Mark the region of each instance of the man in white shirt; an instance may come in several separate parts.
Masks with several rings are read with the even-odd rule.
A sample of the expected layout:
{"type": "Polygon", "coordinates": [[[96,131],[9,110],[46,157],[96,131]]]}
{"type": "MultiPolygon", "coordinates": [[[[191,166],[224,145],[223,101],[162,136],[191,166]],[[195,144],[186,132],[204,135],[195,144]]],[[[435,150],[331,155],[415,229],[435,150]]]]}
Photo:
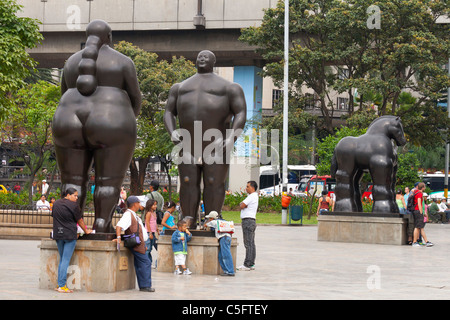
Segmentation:
{"type": "Polygon", "coordinates": [[[449,222],[450,220],[450,209],[447,205],[447,201],[444,197],[438,205],[439,210],[440,212],[444,212],[446,217],[446,221],[449,222]]]}
{"type": "Polygon", "coordinates": [[[47,193],[49,185],[47,184],[45,179],[41,181],[43,182],[42,183],[41,194],[44,195],[47,193]]]}
{"type": "Polygon", "coordinates": [[[255,261],[256,255],[255,236],[256,224],[256,215],[258,207],[258,194],[256,191],[258,187],[256,181],[248,181],[246,188],[248,195],[244,201],[240,203],[241,212],[240,216],[242,221],[242,228],[244,245],[246,249],[246,253],[245,258],[243,265],[236,269],[243,271],[247,271],[254,270],[255,261]]]}
{"type": "MultiPolygon", "coordinates": [[[[140,291],[153,292],[156,290],[152,288],[151,271],[151,263],[147,254],[146,253],[145,242],[148,238],[148,234],[140,217],[136,213],[139,209],[143,210],[140,200],[137,196],[130,196],[127,200],[127,206],[128,208],[124,213],[116,226],[116,234],[117,238],[112,240],[117,242],[120,246],[121,240],[121,231],[132,227],[133,220],[136,220],[140,229],[139,234],[142,237],[140,245],[130,249],[134,256],[134,265],[140,291]]],[[[135,230],[131,230],[132,232],[136,232],[135,230]]]]}
{"type": "Polygon", "coordinates": [[[39,210],[50,211],[50,205],[48,201],[46,201],[46,199],[45,195],[42,195],[40,199],[36,203],[36,209],[39,210]]]}

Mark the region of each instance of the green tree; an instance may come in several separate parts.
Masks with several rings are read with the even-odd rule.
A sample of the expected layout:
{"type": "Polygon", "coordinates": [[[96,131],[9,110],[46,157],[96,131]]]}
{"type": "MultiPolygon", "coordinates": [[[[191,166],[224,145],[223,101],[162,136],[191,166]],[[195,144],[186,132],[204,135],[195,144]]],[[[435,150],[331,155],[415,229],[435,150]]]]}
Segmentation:
{"type": "Polygon", "coordinates": [[[3,138],[15,152],[19,156],[15,159],[25,162],[26,173],[29,174],[28,191],[30,204],[32,200],[31,188],[34,178],[42,168],[44,164],[54,152],[54,147],[52,141],[51,125],[54,113],[58,105],[60,98],[60,88],[45,81],[40,81],[34,84],[30,84],[20,89],[12,96],[11,103],[11,115],[5,120],[2,132],[3,138]]]}
{"type": "Polygon", "coordinates": [[[133,194],[142,194],[147,164],[148,164],[151,157],[158,157],[167,173],[169,172],[169,167],[171,159],[167,156],[171,151],[174,145],[165,129],[163,121],[164,104],[167,99],[169,91],[172,85],[182,81],[194,74],[196,71],[194,64],[182,57],[173,57],[171,62],[164,60],[159,60],[157,54],[146,51],[125,41],[122,41],[115,46],[115,49],[128,56],[134,61],[141,92],[143,96],[141,112],[137,120],[138,127],[137,129],[138,139],[134,154],[134,158],[130,165],[131,178],[130,191],[133,194]]]}
{"type": "Polygon", "coordinates": [[[334,151],[335,147],[339,141],[343,138],[348,136],[352,136],[356,137],[361,135],[366,132],[366,128],[363,129],[351,128],[344,126],[338,129],[334,135],[329,135],[322,141],[318,143],[317,150],[317,154],[319,158],[319,162],[316,164],[317,174],[320,175],[330,175],[330,169],[331,161],[334,151]]]}
{"type": "Polygon", "coordinates": [[[18,5],[16,0],[0,0],[0,123],[9,114],[12,103],[11,98],[11,94],[13,93],[24,85],[24,79],[29,73],[29,69],[33,69],[36,65],[36,63],[25,50],[34,48],[43,38],[39,31],[39,21],[34,19],[23,17],[17,17],[17,12],[21,10],[22,6],[18,5]]]}
{"type": "MultiPolygon", "coordinates": [[[[436,17],[450,13],[448,5],[445,0],[381,0],[374,2],[370,0],[289,0],[290,14],[289,84],[291,97],[305,97],[304,87],[312,91],[322,114],[323,126],[329,133],[333,132],[332,122],[333,106],[330,96],[331,90],[349,93],[350,115],[355,111],[353,95],[355,88],[358,92],[360,110],[369,96],[377,97],[377,115],[394,114],[404,117],[405,127],[409,129],[412,124],[416,125],[409,136],[420,143],[424,130],[430,123],[428,117],[432,116],[435,127],[446,128],[450,123],[433,107],[442,90],[450,85],[450,80],[446,72],[442,67],[447,61],[450,51],[449,24],[436,24],[436,17]],[[405,88],[421,97],[407,110],[398,110],[398,99],[405,88]],[[375,4],[379,10],[380,28],[371,29],[368,24],[369,16],[366,9],[375,4]],[[411,113],[417,114],[420,118],[408,118],[411,113]],[[343,74],[340,69],[346,70],[343,74]]],[[[266,10],[261,26],[243,29],[241,40],[258,47],[260,54],[269,61],[263,74],[272,77],[278,86],[283,82],[284,1],[280,1],[276,7],[266,10]]],[[[302,108],[302,104],[293,102],[295,107],[302,108]]]]}

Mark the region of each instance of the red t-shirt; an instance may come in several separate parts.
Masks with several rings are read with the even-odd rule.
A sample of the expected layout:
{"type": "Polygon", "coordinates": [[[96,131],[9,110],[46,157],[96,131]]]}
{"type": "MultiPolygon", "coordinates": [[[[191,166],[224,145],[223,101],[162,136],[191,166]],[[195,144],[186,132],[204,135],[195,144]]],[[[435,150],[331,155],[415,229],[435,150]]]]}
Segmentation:
{"type": "MultiPolygon", "coordinates": [[[[414,209],[418,211],[419,211],[418,202],[419,197],[421,199],[423,198],[423,193],[421,191],[417,191],[414,195],[414,199],[415,205],[414,209]]],[[[419,200],[421,201],[423,200],[419,200]]]]}

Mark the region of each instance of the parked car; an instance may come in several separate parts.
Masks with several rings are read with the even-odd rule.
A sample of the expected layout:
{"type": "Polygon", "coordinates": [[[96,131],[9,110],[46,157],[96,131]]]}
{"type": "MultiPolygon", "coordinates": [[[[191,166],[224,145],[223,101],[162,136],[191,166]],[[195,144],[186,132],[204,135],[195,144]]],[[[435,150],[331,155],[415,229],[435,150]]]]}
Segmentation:
{"type": "Polygon", "coordinates": [[[313,195],[315,190],[315,196],[320,197],[323,190],[327,190],[329,195],[333,194],[336,184],[336,180],[331,178],[332,177],[328,175],[322,176],[314,175],[307,178],[308,180],[301,179],[300,183],[294,192],[294,195],[301,196],[313,195]]]}

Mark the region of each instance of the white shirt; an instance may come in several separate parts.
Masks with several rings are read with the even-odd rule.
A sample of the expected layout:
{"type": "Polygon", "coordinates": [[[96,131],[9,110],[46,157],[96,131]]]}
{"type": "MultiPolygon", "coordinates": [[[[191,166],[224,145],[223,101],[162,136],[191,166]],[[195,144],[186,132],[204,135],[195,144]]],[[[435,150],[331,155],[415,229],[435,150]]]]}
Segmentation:
{"type": "Polygon", "coordinates": [[[258,207],[258,193],[255,191],[247,196],[243,203],[247,205],[247,207],[243,209],[241,209],[241,213],[240,215],[241,219],[246,218],[251,218],[255,219],[258,207]]]}
{"type": "Polygon", "coordinates": [[[118,222],[116,226],[118,226],[123,230],[127,230],[131,225],[131,214],[133,214],[133,215],[139,224],[142,229],[143,233],[144,241],[148,240],[148,236],[147,231],[142,222],[141,218],[137,216],[135,212],[129,209],[127,209],[123,214],[121,218],[118,222]]]}
{"type": "Polygon", "coordinates": [[[447,210],[449,210],[446,204],[447,203],[442,202],[438,204],[439,212],[443,212],[447,210]]]}
{"type": "Polygon", "coordinates": [[[46,194],[47,191],[49,186],[47,183],[42,183],[42,193],[40,194],[46,194]]]}
{"type": "Polygon", "coordinates": [[[49,202],[45,200],[46,201],[38,200],[36,203],[36,209],[41,210],[50,210],[50,206],[49,202]]]}
{"type": "Polygon", "coordinates": [[[217,220],[211,220],[211,221],[205,224],[207,226],[211,228],[214,228],[215,232],[215,235],[217,239],[219,239],[225,236],[233,237],[232,236],[230,233],[221,232],[220,234],[218,231],[217,224],[217,220]]]}

